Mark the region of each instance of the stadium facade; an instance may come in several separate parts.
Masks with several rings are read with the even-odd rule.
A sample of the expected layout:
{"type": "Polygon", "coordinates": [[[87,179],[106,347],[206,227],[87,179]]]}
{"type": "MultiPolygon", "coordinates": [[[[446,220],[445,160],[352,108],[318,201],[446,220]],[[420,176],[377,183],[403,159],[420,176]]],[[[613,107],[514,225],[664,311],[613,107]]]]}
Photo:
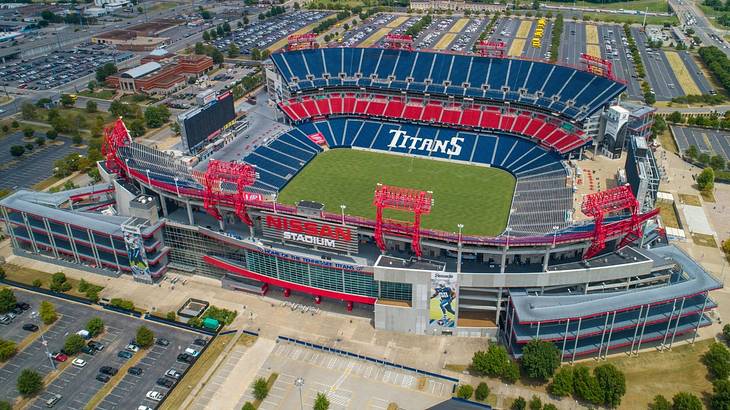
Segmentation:
{"type": "Polygon", "coordinates": [[[593,219],[577,221],[573,200],[573,176],[565,158],[591,141],[581,129],[583,122],[610,106],[625,88],[622,83],[590,71],[527,60],[391,49],[334,48],[297,50],[273,54],[266,70],[267,89],[287,129],[251,151],[241,162],[208,161],[193,168],[164,152],[132,142],[121,119],[107,131],[104,150],[107,159],[99,164],[104,184],[54,194],[19,191],[0,201],[2,217],[18,254],[114,276],[129,272],[141,281],[155,282],[169,269],[216,277],[224,287],[258,293],[308,294],[318,303],[324,298],[368,310],[376,328],[418,334],[448,334],[499,337],[517,357],[526,342],[534,338],[555,342],[566,360],[623,349],[633,351],[649,344],[671,345],[677,337],[690,337],[710,322],[708,312],[716,306],[707,294],[722,285],[702,267],[650,228],[657,212],[638,202],[627,185],[585,197],[581,212],[593,219]],[[293,206],[275,202],[277,195],[318,153],[333,149],[357,149],[499,168],[509,172],[517,179],[506,230],[496,237],[465,235],[457,225],[451,233],[422,228],[418,218],[432,207],[429,194],[405,187],[373,186],[376,220],[327,211],[312,197],[293,206]],[[413,221],[396,221],[379,217],[388,208],[412,213],[413,221]],[[114,215],[100,214],[112,206],[114,215]]]}

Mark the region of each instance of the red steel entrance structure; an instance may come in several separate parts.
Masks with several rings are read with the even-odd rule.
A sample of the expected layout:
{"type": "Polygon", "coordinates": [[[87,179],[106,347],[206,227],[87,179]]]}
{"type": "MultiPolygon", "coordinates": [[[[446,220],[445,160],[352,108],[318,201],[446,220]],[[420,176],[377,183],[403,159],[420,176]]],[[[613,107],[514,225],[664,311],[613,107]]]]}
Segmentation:
{"type": "Polygon", "coordinates": [[[399,236],[410,237],[412,241],[412,248],[417,257],[421,257],[422,253],[420,242],[420,225],[421,215],[430,213],[433,203],[432,192],[384,185],[378,184],[374,197],[373,204],[377,209],[376,223],[374,236],[379,249],[384,252],[386,248],[384,237],[386,233],[399,236]],[[414,213],[414,219],[413,223],[391,219],[383,219],[383,209],[389,209],[414,213]]]}
{"type": "Polygon", "coordinates": [[[221,203],[229,205],[233,205],[237,216],[245,223],[250,226],[252,222],[246,210],[246,206],[247,196],[245,191],[245,187],[253,185],[256,180],[256,170],[250,165],[242,163],[237,163],[215,160],[210,160],[206,171],[203,178],[204,192],[204,207],[209,214],[219,220],[223,219],[217,207],[221,203]]]}

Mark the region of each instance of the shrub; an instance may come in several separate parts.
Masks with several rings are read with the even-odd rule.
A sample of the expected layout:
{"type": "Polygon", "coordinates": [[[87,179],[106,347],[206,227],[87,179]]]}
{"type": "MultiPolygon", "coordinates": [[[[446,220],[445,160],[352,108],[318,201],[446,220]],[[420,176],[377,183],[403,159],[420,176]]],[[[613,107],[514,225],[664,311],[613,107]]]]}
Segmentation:
{"type": "Polygon", "coordinates": [[[9,402],[5,401],[0,401],[0,410],[12,410],[12,406],[9,402]]]}
{"type": "Polygon", "coordinates": [[[154,342],[154,334],[150,329],[145,326],[141,326],[138,330],[135,338],[136,342],[140,347],[147,348],[151,346],[154,342]]]}
{"type": "Polygon", "coordinates": [[[11,311],[16,305],[17,301],[13,291],[9,288],[2,288],[0,291],[0,313],[5,313],[11,311]]]}
{"type": "Polygon", "coordinates": [[[166,317],[168,320],[175,321],[177,320],[177,317],[176,312],[172,311],[171,311],[166,314],[166,317]]]}
{"type": "Polygon", "coordinates": [[[730,374],[730,350],[722,344],[718,343],[713,343],[708,350],[703,356],[703,361],[712,375],[716,378],[721,379],[726,379],[730,374]]]}
{"type": "Polygon", "coordinates": [[[523,348],[523,355],[521,360],[523,371],[531,378],[545,381],[549,379],[560,365],[560,361],[559,352],[556,346],[552,343],[535,339],[528,343],[523,348]]]}
{"type": "Polygon", "coordinates": [[[484,382],[480,382],[475,391],[475,396],[476,400],[481,401],[485,401],[489,394],[489,389],[487,384],[484,382]]]}
{"type": "Polygon", "coordinates": [[[100,318],[96,317],[91,319],[87,322],[86,329],[92,337],[94,337],[100,334],[104,331],[105,326],[103,320],[100,318]]]}
{"type": "Polygon", "coordinates": [[[516,382],[520,377],[520,369],[518,364],[514,361],[510,361],[510,362],[505,369],[501,377],[504,382],[511,384],[516,382]]]}
{"type": "Polygon", "coordinates": [[[548,387],[549,392],[555,396],[559,397],[563,397],[572,395],[574,390],[573,383],[573,368],[565,366],[558,369],[558,370],[554,376],[552,381],[548,387]]]}
{"type": "Polygon", "coordinates": [[[54,305],[47,301],[43,301],[40,306],[39,313],[40,317],[44,324],[49,325],[55,322],[58,317],[54,305]]]}
{"type": "Polygon", "coordinates": [[[601,391],[603,400],[602,399],[603,404],[609,407],[618,407],[621,402],[621,399],[626,392],[625,375],[617,368],[611,364],[605,364],[595,368],[593,372],[601,391]]]}
{"type": "Polygon", "coordinates": [[[43,388],[43,379],[41,375],[35,371],[28,369],[23,369],[17,379],[17,388],[20,394],[24,396],[32,396],[40,392],[43,388]]]}
{"type": "Polygon", "coordinates": [[[328,410],[330,405],[330,401],[324,393],[318,392],[315,398],[314,404],[313,406],[313,410],[328,410]]]}
{"type": "Polygon", "coordinates": [[[221,308],[216,307],[211,305],[203,314],[201,319],[210,318],[217,320],[221,323],[225,325],[230,325],[237,315],[237,311],[233,310],[233,311],[221,308]]]}
{"type": "MultiPolygon", "coordinates": [[[[730,344],[730,324],[726,324],[723,328],[722,333],[726,343],[730,344]]],[[[730,240],[728,240],[724,242],[727,244],[730,245],[730,240]]],[[[722,246],[725,247],[725,245],[722,246]]]]}
{"type": "Polygon", "coordinates": [[[43,284],[41,280],[39,279],[35,279],[34,281],[33,279],[32,286],[35,287],[42,287],[43,284]]]}
{"type": "Polygon", "coordinates": [[[527,406],[527,404],[526,400],[522,397],[518,397],[512,404],[511,406],[511,410],[525,410],[527,406]]]}
{"type": "Polygon", "coordinates": [[[82,336],[74,333],[66,337],[64,345],[64,349],[66,353],[70,355],[74,355],[78,353],[82,350],[85,345],[85,342],[82,336]]]}
{"type": "Polygon", "coordinates": [[[240,410],[256,410],[256,408],[252,403],[248,402],[246,402],[242,407],[242,409],[240,410]]]}
{"type": "Polygon", "coordinates": [[[530,410],[541,410],[542,408],[542,403],[541,399],[537,396],[533,395],[532,398],[529,403],[528,406],[530,410]]]}
{"type": "Polygon", "coordinates": [[[465,385],[459,385],[459,386],[456,393],[457,397],[464,399],[470,399],[472,395],[474,390],[472,386],[468,384],[463,384],[465,385]]]}
{"type": "Polygon", "coordinates": [[[703,410],[703,405],[699,398],[693,394],[685,392],[681,392],[676,394],[673,398],[673,410],[703,410]]]}
{"type": "Polygon", "coordinates": [[[72,286],[68,281],[64,273],[62,272],[58,272],[53,274],[51,279],[50,290],[58,292],[66,292],[70,290],[72,286]]]}
{"type": "Polygon", "coordinates": [[[264,400],[267,396],[269,391],[268,385],[266,379],[262,378],[257,378],[254,382],[253,394],[256,399],[260,401],[264,400]]]}
{"type": "Polygon", "coordinates": [[[656,395],[653,400],[649,405],[649,410],[672,410],[672,403],[667,400],[664,396],[660,395],[656,395]]]}
{"type": "Polygon", "coordinates": [[[9,359],[17,353],[17,344],[12,341],[0,339],[0,361],[3,362],[9,359]]]}
{"type": "Polygon", "coordinates": [[[115,307],[132,311],[132,310],[136,310],[133,302],[125,299],[117,298],[112,298],[110,301],[110,305],[115,307]]]}

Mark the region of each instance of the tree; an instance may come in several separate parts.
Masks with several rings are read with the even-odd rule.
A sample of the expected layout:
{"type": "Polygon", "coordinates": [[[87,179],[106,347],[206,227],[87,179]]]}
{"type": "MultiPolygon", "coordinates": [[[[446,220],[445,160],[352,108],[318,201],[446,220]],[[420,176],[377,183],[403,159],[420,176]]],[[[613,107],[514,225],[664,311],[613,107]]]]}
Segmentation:
{"type": "Polygon", "coordinates": [[[558,410],[558,409],[554,404],[550,403],[547,403],[543,406],[542,410],[558,410]]]}
{"type": "Polygon", "coordinates": [[[12,406],[9,402],[5,401],[0,401],[0,410],[12,410],[12,406]]]}
{"type": "Polygon", "coordinates": [[[86,329],[92,337],[97,336],[103,332],[105,326],[103,321],[100,317],[96,317],[91,319],[87,322],[86,329]]]}
{"type": "Polygon", "coordinates": [[[16,306],[17,302],[16,298],[13,291],[9,288],[2,288],[0,291],[0,313],[6,313],[12,310],[16,306]]]}
{"type": "Polygon", "coordinates": [[[703,153],[700,154],[697,159],[701,164],[705,165],[709,164],[710,160],[710,157],[708,153],[703,152],[703,153]]]}
{"type": "MultiPolygon", "coordinates": [[[[211,38],[208,32],[206,31],[204,31],[202,35],[203,40],[207,42],[211,40],[211,38]]],[[[197,51],[197,48],[196,49],[197,51]]]]}
{"type": "Polygon", "coordinates": [[[37,119],[37,107],[29,102],[26,102],[22,104],[21,109],[21,117],[26,120],[33,120],[37,119]]]}
{"type": "Polygon", "coordinates": [[[703,361],[712,375],[718,379],[727,379],[730,375],[730,350],[722,344],[718,343],[713,343],[708,350],[703,356],[703,361]]]}
{"type": "Polygon", "coordinates": [[[66,292],[71,290],[72,286],[67,280],[66,275],[62,272],[57,272],[52,275],[50,287],[50,290],[58,292],[66,292]]]}
{"type": "Polygon", "coordinates": [[[86,105],[86,112],[90,113],[94,113],[97,112],[98,109],[97,104],[95,101],[91,100],[87,100],[86,105]]]}
{"type": "Polygon", "coordinates": [[[602,394],[600,390],[600,386],[594,376],[590,374],[589,370],[586,366],[578,365],[573,369],[574,388],[575,394],[581,399],[593,404],[597,405],[602,403],[602,394]]]}
{"type": "Polygon", "coordinates": [[[49,325],[55,322],[58,317],[55,308],[53,304],[47,301],[43,301],[40,305],[39,312],[40,317],[44,324],[49,325]]]}
{"type": "Polygon", "coordinates": [[[85,345],[85,341],[84,341],[83,337],[75,333],[66,337],[64,345],[64,349],[66,353],[70,355],[74,355],[78,353],[82,350],[85,345]]]}
{"type": "Polygon", "coordinates": [[[699,175],[697,178],[697,183],[699,190],[707,192],[713,190],[714,186],[715,174],[713,168],[705,168],[699,175]]]}
{"type": "Polygon", "coordinates": [[[106,63],[104,66],[100,67],[96,70],[96,80],[100,83],[104,83],[108,76],[118,73],[117,66],[112,63],[106,63]]]}
{"type": "Polygon", "coordinates": [[[228,49],[228,57],[233,58],[238,57],[240,53],[240,51],[236,44],[233,42],[231,42],[228,49]]]}
{"type": "MultiPolygon", "coordinates": [[[[723,326],[722,332],[723,336],[725,339],[726,343],[730,344],[730,324],[727,324],[723,326]]],[[[724,248],[730,248],[730,240],[726,240],[723,244],[723,250],[727,253],[729,252],[724,248]]]]}
{"type": "Polygon", "coordinates": [[[266,379],[262,378],[259,378],[254,381],[254,385],[253,394],[256,399],[262,401],[267,397],[269,390],[268,385],[266,379]]]}
{"type": "Polygon", "coordinates": [[[222,64],[224,61],[224,57],[222,53],[217,49],[214,49],[211,54],[210,56],[215,64],[222,64]]]}
{"type": "Polygon", "coordinates": [[[256,410],[256,408],[252,403],[248,402],[246,402],[242,407],[242,409],[240,410],[256,410]]]}
{"type": "Polygon", "coordinates": [[[501,377],[504,373],[505,370],[511,360],[506,350],[503,346],[495,344],[490,344],[486,352],[482,351],[475,352],[472,359],[472,368],[478,372],[486,375],[490,377],[501,377]]]}
{"type": "Polygon", "coordinates": [[[472,386],[468,384],[462,384],[457,388],[457,392],[456,393],[457,397],[464,399],[470,399],[472,395],[474,390],[472,386]]]}
{"type": "Polygon", "coordinates": [[[223,28],[220,25],[216,27],[216,32],[217,36],[222,38],[225,34],[225,32],[223,28]]]}
{"type": "Polygon", "coordinates": [[[693,394],[685,392],[681,392],[676,394],[673,398],[673,402],[672,407],[673,410],[703,410],[703,405],[699,398],[693,394]]]}
{"type": "Polygon", "coordinates": [[[506,383],[512,384],[516,382],[520,377],[520,368],[518,364],[511,360],[504,370],[501,379],[506,383]]]}
{"type": "Polygon", "coordinates": [[[531,410],[541,410],[542,408],[542,402],[541,400],[538,396],[534,395],[533,396],[529,403],[528,404],[528,408],[531,410]]]}
{"type": "Polygon", "coordinates": [[[555,371],[560,365],[560,359],[559,352],[556,346],[552,343],[535,339],[527,343],[523,348],[523,355],[521,361],[523,370],[527,373],[528,377],[539,380],[546,381],[553,375],[555,371]]]}
{"type": "Polygon", "coordinates": [[[171,311],[166,314],[166,319],[171,321],[175,321],[177,320],[177,316],[175,311],[171,311]]]}
{"type": "Polygon", "coordinates": [[[257,48],[252,48],[250,52],[251,58],[253,60],[259,60],[261,59],[260,54],[260,50],[257,48]]]}
{"type": "Polygon", "coordinates": [[[94,80],[90,80],[87,85],[88,90],[93,93],[96,88],[98,85],[98,83],[94,80]]]}
{"type": "Polygon", "coordinates": [[[32,396],[40,392],[43,388],[43,379],[41,375],[35,371],[28,369],[23,369],[17,379],[17,389],[21,395],[26,396],[32,396]]]}
{"type": "Polygon", "coordinates": [[[318,392],[315,398],[314,404],[313,406],[313,410],[325,410],[329,409],[330,403],[329,399],[327,397],[324,393],[318,392]]]}
{"type": "Polygon", "coordinates": [[[138,330],[135,338],[136,342],[139,346],[143,348],[147,348],[153,345],[154,341],[154,334],[150,329],[145,326],[141,326],[138,330]]]}
{"type": "Polygon", "coordinates": [[[201,42],[197,42],[195,45],[194,52],[197,55],[201,55],[205,54],[205,47],[201,42]]]}
{"type": "Polygon", "coordinates": [[[36,145],[39,146],[39,147],[44,145],[45,143],[45,138],[42,136],[37,136],[35,140],[36,145]]]}
{"type": "Polygon", "coordinates": [[[725,167],[725,159],[721,156],[717,155],[713,155],[710,159],[709,163],[712,168],[717,171],[722,171],[725,167]]]}
{"type": "Polygon", "coordinates": [[[664,396],[660,395],[656,395],[653,400],[649,405],[649,410],[672,410],[672,404],[664,396]]]}
{"type": "Polygon", "coordinates": [[[35,287],[42,287],[42,281],[39,279],[34,279],[32,283],[32,286],[35,287]]]}
{"type": "Polygon", "coordinates": [[[485,401],[489,394],[489,389],[488,385],[484,382],[480,382],[475,391],[475,399],[479,401],[485,401]]]}
{"type": "Polygon", "coordinates": [[[46,138],[53,141],[54,140],[58,137],[58,133],[56,130],[52,129],[46,132],[46,138]]]}
{"type": "Polygon", "coordinates": [[[128,127],[130,134],[133,138],[136,138],[141,136],[145,134],[146,130],[144,121],[140,119],[136,119],[130,122],[128,127]]]}
{"type": "Polygon", "coordinates": [[[17,344],[12,341],[0,339],[0,362],[5,362],[17,353],[17,344]]]}
{"type": "Polygon", "coordinates": [[[548,387],[549,392],[555,396],[559,397],[563,397],[572,395],[574,390],[573,382],[573,368],[565,366],[558,369],[552,381],[548,387]]]}
{"type": "Polygon", "coordinates": [[[511,410],[525,410],[527,406],[527,402],[524,398],[520,396],[513,402],[511,406],[511,410]]]}
{"type": "Polygon", "coordinates": [[[83,138],[79,135],[75,135],[72,137],[72,141],[74,145],[81,145],[83,142],[83,138]]]}
{"type": "Polygon", "coordinates": [[[168,121],[170,115],[170,111],[167,107],[163,105],[157,106],[150,106],[144,110],[145,125],[150,128],[158,128],[168,121]]]}
{"type": "Polygon", "coordinates": [[[685,152],[686,156],[692,159],[696,159],[699,154],[698,148],[694,145],[690,145],[685,152]]]}
{"type": "Polygon", "coordinates": [[[603,404],[609,407],[618,407],[621,402],[621,399],[626,392],[625,375],[617,368],[611,364],[605,364],[595,368],[593,373],[597,381],[603,396],[603,404]]]}
{"type": "Polygon", "coordinates": [[[23,134],[26,139],[29,139],[33,137],[35,133],[35,132],[32,128],[28,127],[27,127],[23,129],[23,134]]]}
{"type": "Polygon", "coordinates": [[[711,408],[714,410],[723,410],[730,409],[730,380],[717,380],[713,382],[713,393],[710,399],[711,408]]]}
{"type": "Polygon", "coordinates": [[[63,107],[71,107],[74,105],[75,101],[69,94],[62,94],[59,101],[63,107]]]}
{"type": "Polygon", "coordinates": [[[21,156],[25,152],[25,148],[23,146],[19,145],[15,145],[10,147],[10,154],[15,157],[17,157],[21,156]]]}

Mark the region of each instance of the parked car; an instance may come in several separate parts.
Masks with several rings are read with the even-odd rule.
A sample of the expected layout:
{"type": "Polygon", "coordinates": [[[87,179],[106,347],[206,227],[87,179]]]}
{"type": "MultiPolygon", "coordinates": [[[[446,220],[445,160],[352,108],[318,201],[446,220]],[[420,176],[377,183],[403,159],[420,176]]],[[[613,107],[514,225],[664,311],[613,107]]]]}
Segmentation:
{"type": "Polygon", "coordinates": [[[19,302],[15,304],[18,307],[22,310],[25,311],[29,310],[31,308],[30,304],[29,304],[25,302],[19,302]]]}
{"type": "Polygon", "coordinates": [[[56,403],[57,403],[61,400],[62,396],[63,395],[57,394],[53,394],[52,397],[51,397],[45,401],[45,403],[46,407],[50,408],[54,407],[56,403]]]}
{"type": "Polygon", "coordinates": [[[64,362],[68,360],[68,356],[66,354],[58,352],[54,352],[51,356],[53,359],[59,362],[64,362]]]}
{"type": "Polygon", "coordinates": [[[148,391],[146,395],[146,399],[147,398],[154,401],[161,401],[164,396],[165,395],[157,391],[148,391]]]}
{"type": "Polygon", "coordinates": [[[199,346],[204,346],[207,344],[207,340],[198,338],[193,341],[193,344],[199,346]]]}
{"type": "Polygon", "coordinates": [[[135,353],[139,351],[139,346],[133,343],[129,343],[125,348],[127,350],[135,353]]]}
{"type": "Polygon", "coordinates": [[[104,383],[108,382],[110,380],[110,376],[106,374],[99,374],[96,376],[96,380],[97,380],[104,383]]]}
{"type": "Polygon", "coordinates": [[[194,361],[194,357],[190,355],[185,353],[182,353],[177,356],[177,361],[184,362],[182,363],[190,364],[194,361]]]}
{"type": "Polygon", "coordinates": [[[85,367],[87,363],[86,361],[80,358],[76,358],[72,360],[72,365],[76,366],[77,367],[85,367]]]}
{"type": "Polygon", "coordinates": [[[12,320],[9,316],[5,315],[1,315],[3,316],[0,316],[0,324],[5,325],[11,324],[12,320]]]}
{"type": "Polygon", "coordinates": [[[180,372],[174,369],[170,369],[166,371],[165,376],[178,380],[182,376],[180,372]]]}
{"type": "Polygon", "coordinates": [[[185,351],[185,353],[189,355],[194,357],[198,357],[200,353],[199,351],[192,348],[186,348],[185,351]]]}
{"type": "Polygon", "coordinates": [[[168,340],[164,338],[157,338],[155,341],[156,344],[162,346],[169,346],[170,343],[169,340],[168,340]]]}
{"type": "Polygon", "coordinates": [[[142,375],[143,371],[143,369],[139,367],[131,367],[128,369],[128,373],[137,376],[142,375]]]}
{"type": "Polygon", "coordinates": [[[95,341],[92,340],[87,343],[87,345],[97,351],[101,351],[103,350],[105,346],[103,343],[95,341]]]}
{"type": "Polygon", "coordinates": [[[23,330],[31,332],[34,332],[39,330],[39,327],[36,325],[31,323],[27,323],[22,326],[22,328],[23,330]]]}
{"type": "Polygon", "coordinates": [[[125,350],[121,350],[123,351],[119,351],[117,355],[120,358],[129,359],[133,357],[133,353],[129,351],[125,350]]]}
{"type": "Polygon", "coordinates": [[[156,384],[158,385],[169,389],[170,387],[171,389],[174,384],[174,383],[171,379],[162,377],[157,379],[156,384]]]}
{"type": "Polygon", "coordinates": [[[87,345],[85,345],[81,350],[81,352],[91,355],[95,355],[96,351],[96,350],[92,348],[87,345]]]}
{"type": "Polygon", "coordinates": [[[100,373],[112,376],[116,375],[118,371],[118,369],[110,366],[103,366],[99,369],[100,373]]]}

